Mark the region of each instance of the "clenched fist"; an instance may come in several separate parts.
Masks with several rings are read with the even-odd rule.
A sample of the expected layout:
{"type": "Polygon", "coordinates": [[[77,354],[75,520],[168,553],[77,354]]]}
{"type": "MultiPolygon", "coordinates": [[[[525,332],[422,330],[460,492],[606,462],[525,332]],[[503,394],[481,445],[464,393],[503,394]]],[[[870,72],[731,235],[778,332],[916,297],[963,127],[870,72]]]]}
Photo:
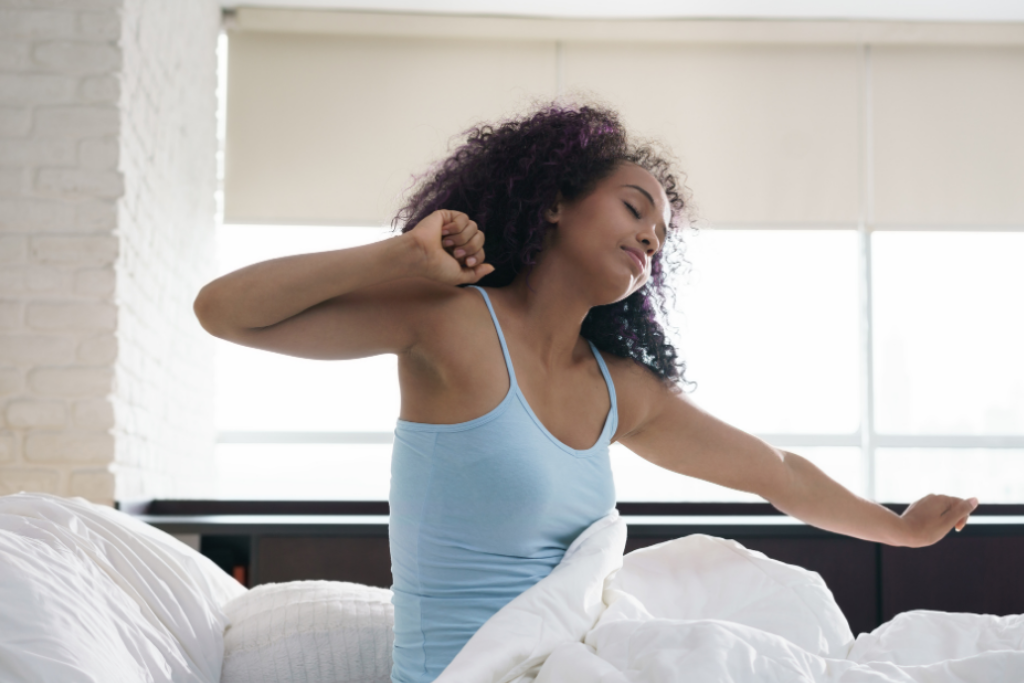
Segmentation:
{"type": "Polygon", "coordinates": [[[478,228],[477,224],[463,212],[441,209],[431,213],[405,234],[417,244],[423,255],[421,275],[440,282],[454,285],[474,283],[495,270],[492,265],[484,263],[484,234],[478,228]]]}

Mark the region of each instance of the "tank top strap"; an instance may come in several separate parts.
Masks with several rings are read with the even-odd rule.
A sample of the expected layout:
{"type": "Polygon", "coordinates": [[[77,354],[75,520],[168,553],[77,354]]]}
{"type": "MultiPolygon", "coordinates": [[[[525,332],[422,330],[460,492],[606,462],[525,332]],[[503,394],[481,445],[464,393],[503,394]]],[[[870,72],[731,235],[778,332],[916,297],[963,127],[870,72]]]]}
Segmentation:
{"type": "Polygon", "coordinates": [[[517,381],[504,335],[487,292],[481,287],[473,285],[468,286],[479,291],[482,295],[489,311],[491,318],[496,330],[504,357],[507,370],[513,387],[518,387],[517,381]]]}
{"type": "Polygon", "coordinates": [[[608,428],[613,435],[617,427],[617,419],[618,415],[617,404],[617,399],[614,384],[609,371],[603,358],[597,347],[589,338],[588,342],[594,354],[606,383],[610,399],[610,411],[612,418],[608,424],[608,428]]]}

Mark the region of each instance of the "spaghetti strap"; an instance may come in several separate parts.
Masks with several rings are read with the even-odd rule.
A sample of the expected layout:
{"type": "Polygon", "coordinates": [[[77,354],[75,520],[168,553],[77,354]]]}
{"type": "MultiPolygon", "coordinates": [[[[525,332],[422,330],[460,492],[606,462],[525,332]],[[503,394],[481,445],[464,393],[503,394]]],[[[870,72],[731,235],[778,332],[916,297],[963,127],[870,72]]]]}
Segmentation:
{"type": "Polygon", "coordinates": [[[490,313],[491,318],[497,332],[504,357],[511,384],[513,388],[518,389],[518,385],[505,338],[489,297],[485,290],[481,287],[473,285],[468,286],[479,291],[483,296],[485,302],[490,313]]]}
{"type": "Polygon", "coordinates": [[[617,399],[614,384],[609,371],[603,358],[597,347],[589,338],[588,342],[594,354],[606,383],[610,399],[610,413],[613,419],[608,423],[612,434],[617,427],[617,419],[618,415],[617,404],[617,399]]]}
{"type": "MultiPolygon", "coordinates": [[[[609,418],[606,422],[601,438],[609,438],[614,432],[617,427],[618,412],[617,407],[617,398],[613,381],[604,360],[595,344],[588,339],[587,341],[594,355],[606,384],[610,400],[609,418]]],[[[518,387],[514,369],[507,346],[506,340],[488,294],[483,288],[475,285],[468,285],[481,293],[488,308],[493,323],[497,332],[504,357],[511,384],[511,389],[521,394],[518,387]]],[[[546,431],[546,429],[538,418],[534,417],[540,427],[546,431]]],[[[527,404],[528,410],[533,414],[532,408],[527,404]]],[[[526,403],[524,397],[522,402],[526,403]]]]}

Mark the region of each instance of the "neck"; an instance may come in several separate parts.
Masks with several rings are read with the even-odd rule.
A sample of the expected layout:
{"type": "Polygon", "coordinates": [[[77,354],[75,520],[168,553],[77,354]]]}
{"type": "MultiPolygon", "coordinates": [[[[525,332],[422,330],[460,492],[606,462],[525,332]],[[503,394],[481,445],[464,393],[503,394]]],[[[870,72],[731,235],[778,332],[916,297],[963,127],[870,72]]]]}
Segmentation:
{"type": "Polygon", "coordinates": [[[581,284],[584,278],[572,277],[569,268],[559,268],[550,262],[546,268],[542,258],[530,271],[528,287],[526,272],[522,272],[506,287],[500,289],[500,297],[505,309],[513,318],[517,337],[524,340],[530,355],[549,371],[567,368],[580,361],[579,354],[588,351],[587,346],[580,338],[581,324],[595,303],[581,284]]]}

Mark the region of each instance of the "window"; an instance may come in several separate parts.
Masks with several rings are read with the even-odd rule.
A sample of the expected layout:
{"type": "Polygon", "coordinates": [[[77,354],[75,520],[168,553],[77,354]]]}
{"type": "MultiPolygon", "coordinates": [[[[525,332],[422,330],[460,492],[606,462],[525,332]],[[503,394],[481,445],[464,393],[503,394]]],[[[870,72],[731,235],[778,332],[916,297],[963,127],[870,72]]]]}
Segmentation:
{"type": "MultiPolygon", "coordinates": [[[[930,492],[979,496],[991,503],[1024,501],[1024,347],[1024,326],[1013,312],[1016,294],[1024,290],[1024,276],[1015,264],[1024,253],[1024,233],[879,232],[871,235],[873,376],[868,384],[861,330],[859,235],[854,230],[705,230],[689,236],[689,259],[696,265],[687,282],[677,282],[677,308],[668,322],[697,386],[693,399],[717,416],[780,447],[804,455],[852,491],[886,502],[908,502],[930,492]],[[860,400],[866,384],[874,390],[870,402],[860,400]],[[863,419],[872,405],[873,421],[863,419]]],[[[400,408],[394,356],[335,362],[299,359],[218,341],[217,455],[221,498],[386,500],[390,473],[391,434],[400,408]]],[[[227,225],[221,227],[221,272],[282,255],[350,247],[391,236],[385,228],[227,225]]],[[[612,460],[621,501],[758,501],[755,496],[668,472],[613,444],[612,460]]]]}
{"type": "MultiPolygon", "coordinates": [[[[687,376],[699,384],[691,397],[714,415],[750,433],[759,434],[778,447],[790,446],[849,489],[862,492],[858,430],[859,414],[857,234],[850,230],[705,230],[689,236],[688,258],[695,267],[689,283],[677,282],[677,309],[669,324],[677,327],[680,350],[687,363],[687,376]]],[[[760,502],[760,497],[670,473],[636,457],[620,445],[616,445],[617,492],[623,500],[760,502]]]]}
{"type": "MultiPolygon", "coordinates": [[[[802,48],[743,50],[663,46],[666,55],[703,76],[660,107],[645,106],[643,112],[670,113],[673,131],[709,130],[679,146],[704,165],[704,198],[743,223],[690,235],[689,257],[696,269],[687,282],[677,282],[678,300],[668,327],[698,386],[693,398],[715,415],[778,446],[805,456],[850,490],[877,502],[910,502],[930,492],[979,497],[985,503],[1024,503],[1024,332],[1019,299],[1024,289],[1024,237],[1013,173],[1018,173],[1019,118],[999,79],[961,77],[959,86],[978,89],[960,102],[999,101],[999,106],[970,109],[998,117],[976,127],[955,108],[944,119],[948,65],[975,65],[963,48],[911,49],[863,45],[854,50],[827,48],[814,59],[802,48]],[[770,92],[780,98],[758,108],[780,117],[724,117],[715,106],[740,112],[740,94],[770,92]],[[836,86],[832,96],[799,99],[790,85],[803,81],[836,86]],[[748,88],[766,73],[786,88],[748,88]],[[826,216],[829,225],[785,221],[800,215],[826,216]],[[939,147],[959,163],[931,163],[939,147]],[[750,148],[763,166],[736,163],[750,148]],[[946,188],[967,184],[952,206],[946,188]],[[684,126],[676,116],[701,115],[684,126]],[[774,65],[765,72],[747,68],[762,63],[774,65]],[[807,154],[818,147],[822,156],[812,163],[807,154]],[[804,127],[819,135],[801,142],[804,127]],[[773,168],[771,178],[749,169],[773,168]],[[710,58],[720,71],[707,77],[710,58]],[[694,98],[706,107],[685,106],[694,98]]],[[[382,500],[387,498],[392,433],[399,410],[396,361],[390,356],[338,363],[296,359],[223,343],[218,344],[217,457],[221,498],[382,500]]],[[[389,236],[382,228],[234,224],[221,226],[222,272],[277,256],[353,246],[389,236]]],[[[759,498],[660,469],[614,443],[611,455],[620,501],[755,501],[759,498]]],[[[611,47],[569,46],[569,60],[552,71],[576,86],[593,70],[593,89],[618,99],[625,112],[650,91],[628,68],[621,83],[599,60],[611,47]],[[644,96],[628,96],[638,86],[644,96]]],[[[226,39],[221,36],[220,139],[225,140],[226,39]]],[[[1017,74],[1010,54],[975,46],[971,50],[1017,74]]],[[[652,48],[624,45],[607,60],[648,59],[652,48]]],[[[819,93],[821,87],[806,85],[801,93],[819,93]]],[[[224,150],[217,161],[223,180],[224,150]]]]}
{"type": "MultiPolygon", "coordinates": [[[[231,499],[318,499],[387,500],[391,436],[399,410],[396,357],[388,355],[349,361],[318,361],[271,353],[218,340],[216,418],[219,434],[216,457],[219,473],[219,497],[231,499]]],[[[390,236],[386,229],[303,226],[225,225],[219,228],[221,274],[261,261],[282,256],[352,247],[390,236]]]]}
{"type": "Polygon", "coordinates": [[[1024,319],[1020,299],[1024,289],[1024,270],[1020,266],[1024,251],[1024,233],[906,232],[881,232],[872,236],[873,271],[876,290],[874,301],[875,323],[874,346],[877,392],[875,421],[879,432],[890,434],[934,435],[953,434],[977,436],[1024,435],[1024,319]]]}

